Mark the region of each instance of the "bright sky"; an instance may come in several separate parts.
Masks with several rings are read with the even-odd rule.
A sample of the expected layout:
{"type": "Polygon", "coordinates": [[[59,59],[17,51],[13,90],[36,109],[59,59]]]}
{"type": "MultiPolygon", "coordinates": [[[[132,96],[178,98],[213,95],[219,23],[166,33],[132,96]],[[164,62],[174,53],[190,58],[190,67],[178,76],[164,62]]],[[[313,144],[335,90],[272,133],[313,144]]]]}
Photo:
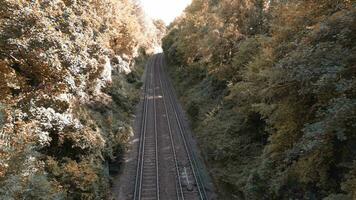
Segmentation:
{"type": "Polygon", "coordinates": [[[145,11],[151,18],[156,19],[162,19],[167,25],[173,21],[176,17],[180,15],[183,11],[191,2],[191,0],[140,0],[141,3],[144,8],[145,11]]]}

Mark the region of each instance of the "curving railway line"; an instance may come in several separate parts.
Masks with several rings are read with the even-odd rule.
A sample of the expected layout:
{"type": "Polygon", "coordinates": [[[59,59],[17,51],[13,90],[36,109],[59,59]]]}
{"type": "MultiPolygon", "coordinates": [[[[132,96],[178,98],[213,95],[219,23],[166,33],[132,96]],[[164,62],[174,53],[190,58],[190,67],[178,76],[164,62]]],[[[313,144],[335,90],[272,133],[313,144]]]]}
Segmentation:
{"type": "Polygon", "coordinates": [[[133,195],[134,200],[175,199],[182,200],[203,200],[212,199],[211,190],[207,190],[206,181],[201,171],[201,163],[191,143],[187,127],[184,123],[184,118],[175,96],[172,86],[164,71],[165,62],[163,54],[158,54],[151,57],[146,66],[143,101],[142,106],[142,114],[139,133],[139,141],[137,155],[135,181],[133,195]]]}

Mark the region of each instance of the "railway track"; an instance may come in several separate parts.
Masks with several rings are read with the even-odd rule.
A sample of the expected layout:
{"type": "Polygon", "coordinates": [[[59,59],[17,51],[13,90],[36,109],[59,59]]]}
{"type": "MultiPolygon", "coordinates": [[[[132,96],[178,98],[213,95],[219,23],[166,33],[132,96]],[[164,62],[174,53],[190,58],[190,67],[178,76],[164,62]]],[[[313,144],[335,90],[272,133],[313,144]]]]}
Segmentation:
{"type": "Polygon", "coordinates": [[[164,64],[164,59],[163,54],[157,54],[148,61],[146,68],[146,78],[144,86],[143,112],[141,122],[140,132],[134,193],[134,200],[149,199],[167,199],[190,200],[198,199],[203,200],[208,199],[203,182],[201,178],[197,164],[189,142],[186,136],[187,132],[183,122],[183,116],[179,111],[172,87],[163,70],[164,64]]]}
{"type": "MultiPolygon", "coordinates": [[[[185,164],[183,168],[181,168],[181,174],[185,174],[185,187],[187,187],[183,191],[185,199],[196,199],[197,195],[199,199],[203,200],[208,199],[204,184],[201,177],[197,164],[196,158],[192,155],[192,151],[191,146],[189,142],[186,137],[187,133],[185,126],[183,124],[184,119],[181,112],[179,112],[178,103],[174,100],[176,100],[173,89],[173,87],[170,83],[166,76],[162,76],[164,77],[159,79],[164,83],[163,86],[167,92],[167,96],[170,102],[173,112],[174,118],[178,126],[180,138],[182,143],[183,143],[185,155],[181,158],[185,164]]],[[[164,65],[164,59],[163,54],[160,54],[160,67],[159,74],[164,73],[163,69],[164,65]]]]}
{"type": "Polygon", "coordinates": [[[154,68],[150,67],[151,63],[155,61],[151,59],[148,63],[146,69],[146,79],[150,80],[145,82],[144,91],[143,114],[142,117],[140,135],[140,141],[138,155],[137,167],[135,185],[134,195],[134,199],[155,199],[159,200],[159,179],[158,158],[156,121],[155,102],[154,96],[155,90],[153,84],[154,68]],[[150,105],[153,106],[154,122],[154,133],[148,131],[148,117],[150,105]]]}

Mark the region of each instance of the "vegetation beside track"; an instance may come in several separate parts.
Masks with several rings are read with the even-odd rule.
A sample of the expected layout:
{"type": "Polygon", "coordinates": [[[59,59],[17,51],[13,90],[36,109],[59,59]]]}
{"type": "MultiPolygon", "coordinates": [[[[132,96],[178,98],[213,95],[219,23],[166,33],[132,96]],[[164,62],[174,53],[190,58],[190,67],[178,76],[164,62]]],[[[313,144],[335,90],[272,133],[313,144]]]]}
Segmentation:
{"type": "Polygon", "coordinates": [[[185,14],[170,25],[168,34],[165,38],[163,44],[164,51],[170,63],[169,71],[188,113],[211,173],[223,199],[356,199],[356,151],[355,147],[356,95],[355,65],[356,46],[356,16],[355,3],[349,0],[335,1],[328,0],[322,1],[313,0],[303,1],[225,0],[220,1],[208,0],[196,0],[187,8],[185,14]]]}

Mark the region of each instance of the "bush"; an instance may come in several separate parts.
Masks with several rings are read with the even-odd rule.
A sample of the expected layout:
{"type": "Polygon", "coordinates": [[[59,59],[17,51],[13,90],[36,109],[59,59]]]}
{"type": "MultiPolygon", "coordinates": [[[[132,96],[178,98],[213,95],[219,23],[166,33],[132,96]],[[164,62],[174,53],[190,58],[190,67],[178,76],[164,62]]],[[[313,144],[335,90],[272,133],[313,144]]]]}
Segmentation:
{"type": "Polygon", "coordinates": [[[51,1],[19,1],[9,0],[0,2],[0,153],[0,199],[104,199],[108,197],[109,177],[106,160],[113,160],[118,156],[115,147],[127,144],[127,138],[132,134],[131,123],[134,104],[138,101],[138,74],[132,73],[126,77],[124,74],[134,70],[134,59],[140,47],[149,53],[158,47],[164,28],[159,23],[148,20],[139,6],[132,0],[118,1],[108,0],[98,1],[55,0],[51,1]]]}
{"type": "Polygon", "coordinates": [[[200,1],[196,0],[186,11],[185,16],[175,21],[163,42],[165,54],[171,65],[169,69],[181,97],[194,124],[194,128],[211,171],[223,198],[228,199],[349,199],[354,197],[354,159],[356,152],[353,147],[356,142],[354,134],[356,117],[355,66],[354,68],[356,35],[354,27],[356,16],[354,4],[349,1],[254,1],[246,0],[200,1]],[[205,72],[203,77],[196,76],[198,70],[205,72]]]}

